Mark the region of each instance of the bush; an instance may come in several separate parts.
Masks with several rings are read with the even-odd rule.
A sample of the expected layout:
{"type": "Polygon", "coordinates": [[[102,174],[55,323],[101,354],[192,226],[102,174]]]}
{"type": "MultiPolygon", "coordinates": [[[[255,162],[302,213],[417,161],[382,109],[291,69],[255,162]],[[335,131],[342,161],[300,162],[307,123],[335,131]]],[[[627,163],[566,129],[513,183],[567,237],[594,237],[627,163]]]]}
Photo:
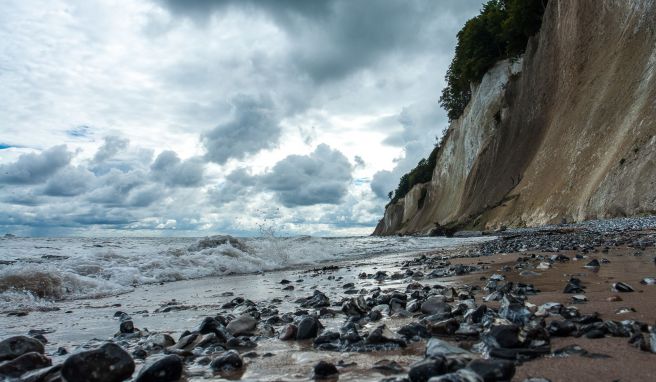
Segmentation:
{"type": "Polygon", "coordinates": [[[499,60],[519,56],[525,51],[529,38],[539,31],[544,11],[548,0],[489,0],[483,7],[479,15],[467,21],[462,29],[458,32],[455,54],[445,77],[447,84],[440,99],[440,104],[446,110],[450,120],[455,120],[461,116],[471,97],[471,89],[470,84],[480,82],[484,74],[499,60]]]}

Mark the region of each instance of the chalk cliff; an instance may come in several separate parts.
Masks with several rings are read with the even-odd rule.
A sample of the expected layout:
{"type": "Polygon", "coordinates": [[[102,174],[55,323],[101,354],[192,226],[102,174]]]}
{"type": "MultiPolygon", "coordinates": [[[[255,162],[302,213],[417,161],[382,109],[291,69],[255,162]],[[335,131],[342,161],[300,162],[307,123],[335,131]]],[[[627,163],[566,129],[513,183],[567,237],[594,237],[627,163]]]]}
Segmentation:
{"type": "Polygon", "coordinates": [[[656,213],[656,0],[553,0],[548,3],[540,32],[530,40],[523,58],[513,62],[508,60],[497,63],[474,88],[472,98],[460,119],[452,122],[439,152],[430,182],[416,185],[406,196],[389,205],[373,234],[430,234],[438,227],[492,229],[502,226],[529,226],[590,219],[656,213]]]}

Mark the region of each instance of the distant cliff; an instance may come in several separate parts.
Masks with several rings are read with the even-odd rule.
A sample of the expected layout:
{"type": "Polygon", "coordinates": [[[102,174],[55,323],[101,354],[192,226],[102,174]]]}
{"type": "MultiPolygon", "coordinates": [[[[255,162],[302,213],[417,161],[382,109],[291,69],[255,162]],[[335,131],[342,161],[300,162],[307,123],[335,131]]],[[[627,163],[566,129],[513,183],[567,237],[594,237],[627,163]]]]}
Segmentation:
{"type": "Polygon", "coordinates": [[[656,0],[552,0],[548,4],[539,33],[530,40],[523,58],[513,62],[507,60],[497,63],[473,89],[472,97],[462,115],[451,123],[439,151],[431,182],[415,185],[405,196],[389,204],[374,233],[378,235],[403,234],[423,234],[457,228],[493,229],[502,226],[531,226],[558,222],[656,213],[656,0]]]}

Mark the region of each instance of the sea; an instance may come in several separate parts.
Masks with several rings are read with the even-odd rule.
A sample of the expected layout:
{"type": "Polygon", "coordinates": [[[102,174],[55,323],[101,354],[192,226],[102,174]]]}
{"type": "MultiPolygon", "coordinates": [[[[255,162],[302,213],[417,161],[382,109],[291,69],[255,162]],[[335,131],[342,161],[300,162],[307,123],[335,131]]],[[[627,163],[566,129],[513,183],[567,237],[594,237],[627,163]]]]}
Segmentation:
{"type": "Polygon", "coordinates": [[[46,310],[56,301],[98,298],[128,293],[142,285],[164,283],[237,274],[258,273],[312,266],[322,266],[357,259],[375,259],[386,255],[405,253],[410,254],[458,246],[488,240],[488,237],[468,238],[421,237],[312,237],[308,236],[286,237],[235,238],[227,236],[212,236],[203,238],[86,238],[82,237],[40,238],[6,237],[0,238],[0,312],[14,310],[46,310]]]}

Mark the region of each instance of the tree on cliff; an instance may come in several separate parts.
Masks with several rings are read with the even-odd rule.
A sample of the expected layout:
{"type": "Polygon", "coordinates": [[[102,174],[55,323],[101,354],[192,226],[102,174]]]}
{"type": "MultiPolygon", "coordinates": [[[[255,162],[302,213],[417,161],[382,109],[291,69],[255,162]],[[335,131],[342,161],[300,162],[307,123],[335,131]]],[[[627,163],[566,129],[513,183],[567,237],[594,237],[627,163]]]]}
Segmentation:
{"type": "Polygon", "coordinates": [[[447,86],[443,89],[440,104],[447,112],[450,120],[454,120],[461,116],[471,97],[471,84],[480,82],[484,74],[498,61],[502,59],[519,56],[525,51],[529,38],[539,31],[547,0],[489,0],[483,7],[479,15],[467,21],[458,34],[455,54],[445,77],[447,86]]]}

